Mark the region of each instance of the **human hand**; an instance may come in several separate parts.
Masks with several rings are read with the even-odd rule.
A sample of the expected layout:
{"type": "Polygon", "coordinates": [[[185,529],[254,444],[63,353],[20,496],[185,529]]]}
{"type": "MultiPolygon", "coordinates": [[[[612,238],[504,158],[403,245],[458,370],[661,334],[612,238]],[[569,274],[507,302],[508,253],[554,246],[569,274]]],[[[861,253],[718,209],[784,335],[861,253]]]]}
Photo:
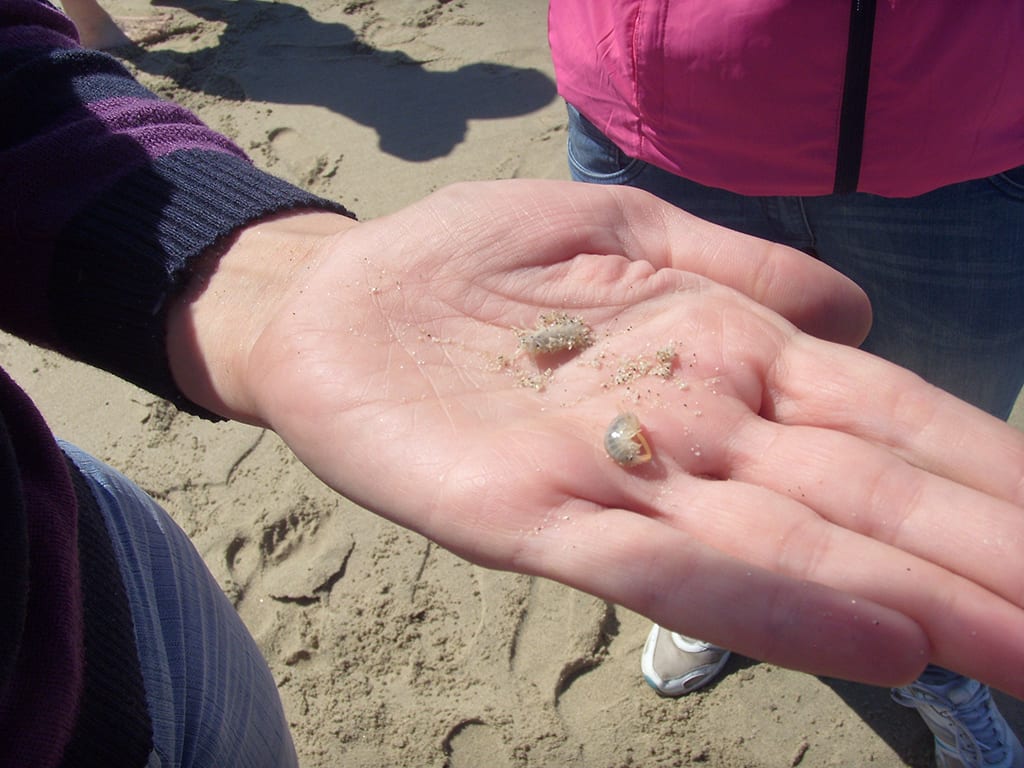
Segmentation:
{"type": "Polygon", "coordinates": [[[500,182],[451,187],[393,215],[361,224],[325,214],[298,215],[251,227],[171,313],[171,364],[184,393],[213,411],[273,428],[317,475],[344,495],[479,564],[552,578],[637,611],[666,626],[787,667],[878,684],[906,683],[930,660],[1024,696],[1024,557],[1024,436],[907,373],[855,349],[813,338],[740,291],[822,335],[857,342],[868,324],[863,295],[825,267],[800,254],[705,224],[634,190],[539,182],[500,182]],[[518,352],[517,328],[532,328],[542,312],[578,315],[592,330],[593,344],[539,360],[518,352]],[[621,409],[637,414],[654,455],[652,461],[629,469],[612,462],[602,445],[606,428],[621,409]],[[651,371],[669,358],[670,370],[651,371]]]}

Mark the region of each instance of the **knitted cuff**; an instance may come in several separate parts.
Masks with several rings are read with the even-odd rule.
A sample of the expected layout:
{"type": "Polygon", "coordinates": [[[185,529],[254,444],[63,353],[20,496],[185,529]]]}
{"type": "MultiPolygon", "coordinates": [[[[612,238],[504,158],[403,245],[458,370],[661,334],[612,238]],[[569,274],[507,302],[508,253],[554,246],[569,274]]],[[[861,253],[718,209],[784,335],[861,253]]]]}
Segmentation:
{"type": "Polygon", "coordinates": [[[50,302],[64,351],[169,400],[182,410],[209,418],[219,418],[186,399],[173,381],[166,353],[166,312],[169,300],[188,280],[190,263],[234,232],[256,219],[288,210],[315,209],[350,215],[343,207],[306,192],[257,169],[241,158],[219,152],[190,150],[171,153],[126,176],[68,223],[57,242],[50,302]]]}

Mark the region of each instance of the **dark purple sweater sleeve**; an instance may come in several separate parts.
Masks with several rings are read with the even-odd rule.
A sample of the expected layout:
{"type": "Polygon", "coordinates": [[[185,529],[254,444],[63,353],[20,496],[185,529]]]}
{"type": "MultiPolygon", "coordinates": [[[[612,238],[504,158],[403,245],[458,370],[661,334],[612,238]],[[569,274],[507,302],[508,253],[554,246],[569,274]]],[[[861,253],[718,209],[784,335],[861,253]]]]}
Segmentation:
{"type": "Polygon", "coordinates": [[[113,57],[79,48],[75,29],[66,17],[42,0],[3,0],[0,9],[0,328],[103,368],[192,410],[172,381],[165,355],[165,311],[169,299],[187,278],[191,262],[245,224],[279,211],[318,209],[346,213],[344,209],[256,169],[237,146],[201,123],[193,114],[146,91],[113,57]]]}

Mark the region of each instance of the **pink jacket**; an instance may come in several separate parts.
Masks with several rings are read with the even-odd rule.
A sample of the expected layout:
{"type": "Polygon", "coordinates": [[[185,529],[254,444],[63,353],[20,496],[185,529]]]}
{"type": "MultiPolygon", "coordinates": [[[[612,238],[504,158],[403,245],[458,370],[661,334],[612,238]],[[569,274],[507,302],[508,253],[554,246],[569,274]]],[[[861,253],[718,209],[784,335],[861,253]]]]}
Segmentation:
{"type": "Polygon", "coordinates": [[[793,0],[550,0],[549,35],[560,93],[630,155],[700,183],[752,195],[817,195],[857,190],[893,197],[914,196],[947,184],[987,176],[1024,164],[1024,3],[1013,0],[876,0],[793,0]]]}

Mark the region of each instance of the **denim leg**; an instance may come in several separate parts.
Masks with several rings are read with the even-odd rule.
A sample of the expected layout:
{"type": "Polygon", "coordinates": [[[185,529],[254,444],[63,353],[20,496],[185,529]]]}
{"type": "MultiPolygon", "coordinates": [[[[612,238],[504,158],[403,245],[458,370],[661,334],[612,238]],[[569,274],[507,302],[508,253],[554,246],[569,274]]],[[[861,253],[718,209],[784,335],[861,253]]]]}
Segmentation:
{"type": "Polygon", "coordinates": [[[150,768],[204,768],[228,765],[239,768],[274,768],[298,765],[274,679],[256,644],[188,538],[159,505],[128,479],[70,444],[60,444],[90,484],[110,534],[130,604],[148,704],[154,728],[154,752],[149,761],[150,768]]]}
{"type": "Polygon", "coordinates": [[[855,280],[868,294],[873,305],[874,326],[863,348],[914,371],[932,383],[1002,419],[1007,419],[1024,382],[1024,167],[989,179],[964,182],[909,199],[889,199],[863,194],[804,199],[804,203],[819,258],[855,280]]]}

